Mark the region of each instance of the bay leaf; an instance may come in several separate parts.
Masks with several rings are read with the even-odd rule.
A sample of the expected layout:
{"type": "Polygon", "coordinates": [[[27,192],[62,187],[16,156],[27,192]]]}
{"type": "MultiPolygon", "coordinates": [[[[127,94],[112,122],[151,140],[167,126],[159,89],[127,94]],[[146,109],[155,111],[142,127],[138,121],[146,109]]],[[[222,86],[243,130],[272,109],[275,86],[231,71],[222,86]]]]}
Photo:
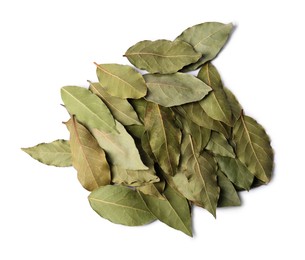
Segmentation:
{"type": "Polygon", "coordinates": [[[111,165],[112,181],[113,183],[123,185],[136,187],[148,184],[157,182],[160,180],[158,176],[155,173],[153,166],[151,167],[147,170],[129,170],[113,165],[112,167],[111,165]]]}
{"type": "Polygon", "coordinates": [[[186,117],[181,117],[180,119],[182,124],[183,132],[183,134],[190,134],[192,137],[193,142],[195,151],[199,154],[206,146],[208,143],[210,139],[211,134],[211,130],[203,127],[196,124],[188,118],[186,117]]]}
{"type": "Polygon", "coordinates": [[[110,95],[121,98],[133,98],[135,99],[140,98],[146,95],[147,89],[145,82],[141,74],[132,67],[128,65],[112,64],[96,64],[97,68],[96,72],[100,83],[110,95]]]}
{"type": "Polygon", "coordinates": [[[129,48],[126,52],[124,56],[136,67],[140,69],[145,70],[151,73],[157,73],[166,74],[175,73],[183,67],[189,64],[196,62],[201,56],[201,54],[196,52],[191,45],[183,41],[176,41],[160,40],[152,41],[144,40],[146,41],[141,41],[129,48]]]}
{"type": "Polygon", "coordinates": [[[141,138],[145,131],[145,129],[144,125],[128,125],[130,126],[125,126],[125,128],[132,137],[136,138],[141,139],[141,138]]]}
{"type": "Polygon", "coordinates": [[[163,193],[165,189],[165,185],[166,185],[165,181],[161,181],[159,182],[153,183],[140,186],[136,188],[137,190],[138,191],[145,195],[152,196],[159,199],[164,200],[165,200],[163,193]]]}
{"type": "Polygon", "coordinates": [[[213,154],[235,158],[235,153],[232,146],[231,146],[226,138],[221,134],[217,132],[213,131],[212,132],[211,137],[205,149],[212,152],[213,154]]]}
{"type": "Polygon", "coordinates": [[[106,153],[108,157],[109,161],[112,165],[115,165],[125,169],[132,170],[146,170],[149,168],[144,165],[140,157],[139,152],[135,144],[134,140],[131,136],[126,130],[122,124],[116,121],[116,125],[119,133],[108,133],[104,131],[101,131],[95,128],[90,129],[92,133],[97,140],[100,146],[106,153]]]}
{"type": "Polygon", "coordinates": [[[94,190],[100,186],[109,185],[111,179],[109,166],[106,157],[105,153],[90,132],[84,126],[77,122],[74,116],[66,123],[66,125],[70,133],[70,142],[72,157],[73,166],[77,171],[77,175],[78,179],[84,188],[90,191],[94,190]]]}
{"type": "Polygon", "coordinates": [[[69,141],[65,140],[55,140],[55,141],[48,143],[42,143],[32,147],[25,148],[21,148],[22,150],[28,154],[33,158],[38,161],[44,164],[59,167],[65,167],[72,166],[71,150],[70,147],[69,141]]]}
{"type": "Polygon", "coordinates": [[[179,170],[173,178],[175,185],[180,192],[184,197],[198,205],[206,209],[216,218],[216,208],[220,190],[217,183],[216,164],[212,156],[205,152],[200,155],[196,153],[191,135],[186,135],[183,139],[181,147],[181,163],[179,167],[179,170]]]}
{"type": "Polygon", "coordinates": [[[273,152],[272,148],[270,144],[270,140],[267,134],[262,126],[255,120],[249,116],[241,115],[239,119],[234,126],[233,131],[233,139],[236,145],[236,154],[239,160],[244,163],[251,172],[260,180],[265,183],[268,183],[270,180],[273,168],[273,152]]]}
{"type": "Polygon", "coordinates": [[[200,100],[208,94],[212,89],[204,82],[198,79],[192,75],[183,73],[174,73],[166,75],[158,74],[147,74],[143,76],[145,80],[148,88],[147,94],[145,98],[149,101],[159,104],[165,107],[175,106],[200,100]]]}
{"type": "Polygon", "coordinates": [[[241,202],[237,192],[234,186],[226,176],[219,170],[217,172],[217,176],[218,184],[220,188],[220,193],[218,203],[218,207],[241,206],[241,202]]]}
{"type": "Polygon", "coordinates": [[[210,63],[206,63],[200,70],[197,77],[211,87],[213,91],[212,91],[203,99],[199,103],[204,110],[209,116],[215,120],[221,121],[230,126],[232,126],[232,113],[231,109],[230,104],[224,91],[221,79],[219,74],[216,68],[210,63]]]}
{"type": "Polygon", "coordinates": [[[130,99],[130,102],[137,114],[141,121],[144,122],[145,113],[146,111],[146,107],[148,102],[143,98],[139,99],[130,99]]]}
{"type": "Polygon", "coordinates": [[[160,199],[154,196],[146,195],[140,192],[140,195],[148,208],[153,215],[158,219],[169,226],[175,229],[179,230],[183,232],[189,236],[192,236],[191,218],[190,209],[187,200],[179,195],[179,194],[168,185],[165,190],[164,195],[165,199],[160,199]]]}
{"type": "Polygon", "coordinates": [[[180,154],[181,132],[179,128],[175,125],[174,121],[175,121],[173,113],[170,109],[160,106],[154,103],[148,102],[146,110],[145,118],[144,122],[146,131],[148,135],[149,143],[152,151],[156,159],[160,166],[166,173],[170,175],[174,175],[176,171],[179,161],[180,154]]]}
{"type": "Polygon", "coordinates": [[[233,119],[232,125],[234,125],[237,120],[238,120],[242,113],[242,108],[240,104],[235,96],[228,88],[225,87],[223,88],[229,103],[231,108],[233,119]]]}
{"type": "Polygon", "coordinates": [[[181,40],[187,42],[193,46],[195,50],[203,55],[199,61],[184,68],[184,71],[196,70],[202,65],[211,60],[215,58],[227,41],[231,32],[232,32],[233,27],[232,23],[226,24],[221,23],[217,22],[208,22],[204,23],[198,24],[188,28],[181,33],[175,40],[181,40]]]}
{"type": "Polygon", "coordinates": [[[91,206],[100,216],[114,223],[130,226],[138,226],[148,224],[156,219],[150,212],[147,208],[145,204],[139,194],[135,191],[129,188],[124,186],[114,185],[106,185],[108,186],[103,186],[95,190],[90,194],[88,198],[91,206]]]}
{"type": "Polygon", "coordinates": [[[253,182],[254,176],[248,169],[239,159],[235,158],[225,157],[221,156],[217,156],[215,157],[219,166],[221,170],[230,180],[233,183],[238,187],[247,190],[249,190],[253,182]]]}
{"type": "Polygon", "coordinates": [[[223,134],[227,139],[230,135],[230,133],[226,127],[220,122],[209,117],[200,105],[199,102],[195,102],[191,103],[175,107],[175,111],[176,111],[181,115],[187,118],[187,117],[196,124],[205,128],[216,131],[223,134]]]}
{"type": "Polygon", "coordinates": [[[100,97],[107,106],[115,118],[121,123],[126,126],[131,125],[142,125],[142,123],[140,122],[136,112],[134,110],[132,106],[128,101],[127,99],[117,98],[119,97],[112,96],[109,94],[107,92],[100,84],[101,83],[94,83],[90,82],[90,90],[99,97],[100,97]]]}
{"type": "Polygon", "coordinates": [[[78,121],[87,127],[91,129],[96,128],[101,131],[110,132],[117,132],[115,122],[113,117],[111,113],[107,107],[100,98],[87,89],[81,87],[73,86],[66,86],[61,89],[61,96],[65,106],[69,113],[76,116],[78,121]]]}

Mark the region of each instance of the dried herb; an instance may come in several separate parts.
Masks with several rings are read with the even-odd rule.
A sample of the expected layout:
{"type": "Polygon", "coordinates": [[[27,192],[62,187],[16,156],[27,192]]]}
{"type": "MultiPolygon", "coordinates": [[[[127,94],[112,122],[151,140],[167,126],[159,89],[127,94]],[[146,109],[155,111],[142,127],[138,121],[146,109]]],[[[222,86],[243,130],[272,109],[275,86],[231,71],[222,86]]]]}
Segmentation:
{"type": "Polygon", "coordinates": [[[216,22],[209,22],[196,25],[187,29],[173,41],[166,40],[142,41],[129,48],[124,55],[136,68],[128,65],[112,64],[96,64],[97,82],[91,82],[88,89],[75,86],[66,86],[61,89],[62,100],[70,118],[65,124],[70,132],[70,140],[59,140],[21,149],[35,159],[45,164],[61,167],[73,166],[77,171],[78,178],[82,186],[91,192],[89,199],[91,207],[101,216],[115,223],[132,226],[147,224],[157,219],[171,227],[192,236],[191,209],[194,205],[204,208],[216,217],[216,207],[240,206],[240,192],[271,181],[273,167],[273,152],[268,135],[262,126],[254,119],[246,115],[242,107],[232,92],[223,85],[220,74],[211,62],[216,57],[227,41],[233,28],[232,24],[224,24],[216,22]],[[197,76],[183,72],[200,68],[197,76]],[[137,69],[145,70],[149,73],[143,75],[137,69]]]}

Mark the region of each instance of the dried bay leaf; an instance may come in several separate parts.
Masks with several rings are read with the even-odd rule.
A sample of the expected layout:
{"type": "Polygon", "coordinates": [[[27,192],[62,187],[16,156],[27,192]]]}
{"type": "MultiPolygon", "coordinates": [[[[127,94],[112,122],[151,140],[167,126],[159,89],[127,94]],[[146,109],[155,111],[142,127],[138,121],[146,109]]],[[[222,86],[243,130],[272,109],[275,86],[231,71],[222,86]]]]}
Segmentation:
{"type": "Polygon", "coordinates": [[[65,106],[69,113],[76,116],[78,121],[87,127],[91,129],[96,128],[101,131],[110,132],[117,132],[115,122],[113,117],[111,113],[107,107],[100,98],[87,89],[81,87],[73,86],[66,86],[61,89],[61,96],[65,106]]]}
{"type": "Polygon", "coordinates": [[[181,117],[179,120],[181,121],[183,130],[183,134],[191,134],[194,145],[194,149],[199,153],[205,148],[208,143],[210,139],[211,134],[211,130],[198,125],[189,119],[185,117],[181,117]]]}
{"type": "Polygon", "coordinates": [[[139,152],[135,144],[134,140],[131,136],[126,130],[122,124],[116,121],[116,125],[119,133],[109,133],[95,129],[97,128],[90,129],[92,133],[98,142],[100,146],[106,153],[109,159],[109,162],[113,165],[115,165],[125,169],[132,170],[147,170],[148,168],[142,161],[140,157],[139,152]]]}
{"type": "Polygon", "coordinates": [[[235,96],[228,88],[224,87],[223,88],[223,89],[226,95],[228,101],[231,108],[233,119],[232,125],[234,125],[237,120],[238,120],[242,113],[242,108],[240,104],[235,96]]]}
{"type": "Polygon", "coordinates": [[[221,134],[214,131],[212,131],[211,137],[205,149],[211,151],[213,154],[235,158],[235,153],[232,146],[231,146],[226,138],[221,134]]]}
{"type": "Polygon", "coordinates": [[[113,165],[112,167],[111,165],[112,181],[113,183],[122,185],[131,186],[135,187],[157,182],[160,180],[158,176],[155,173],[153,166],[150,169],[146,170],[129,170],[113,165]]]}
{"type": "Polygon", "coordinates": [[[44,164],[59,167],[65,167],[72,166],[72,162],[71,151],[69,141],[65,140],[56,140],[50,143],[42,143],[35,146],[34,147],[22,148],[21,149],[28,154],[33,158],[44,164]]]}
{"type": "Polygon", "coordinates": [[[163,194],[162,193],[164,192],[165,186],[166,185],[165,181],[160,181],[160,182],[149,184],[148,184],[141,186],[137,187],[136,189],[142,193],[146,195],[153,196],[156,198],[163,200],[165,200],[165,198],[163,194]]]}
{"type": "Polygon", "coordinates": [[[195,102],[191,103],[175,107],[175,111],[179,112],[178,113],[186,118],[188,118],[196,124],[205,128],[216,131],[223,134],[227,139],[230,135],[230,133],[226,127],[220,122],[209,117],[200,105],[199,102],[195,102]]]}
{"type": "Polygon", "coordinates": [[[128,101],[127,99],[117,98],[119,97],[112,96],[109,94],[107,92],[100,84],[101,83],[91,83],[90,81],[90,87],[89,89],[95,94],[102,99],[109,109],[115,118],[121,123],[126,126],[127,125],[142,125],[137,115],[132,106],[128,101]]]}
{"type": "Polygon", "coordinates": [[[217,176],[218,184],[220,188],[220,193],[218,203],[218,207],[238,206],[242,205],[241,204],[241,202],[237,192],[234,186],[226,176],[219,170],[217,172],[217,176]]]}
{"type": "Polygon", "coordinates": [[[181,40],[187,42],[193,46],[195,50],[203,55],[199,61],[184,68],[184,71],[196,70],[202,65],[211,60],[215,58],[227,41],[230,34],[234,26],[231,23],[227,24],[216,22],[205,22],[207,23],[202,23],[188,28],[181,33],[175,40],[181,40]]]}
{"type": "Polygon", "coordinates": [[[270,144],[270,140],[263,127],[259,123],[249,116],[241,115],[239,119],[234,126],[233,131],[233,139],[236,145],[236,154],[239,160],[245,164],[250,171],[252,173],[260,180],[265,183],[268,183],[270,180],[273,168],[273,152],[272,148],[270,144]]]}
{"type": "Polygon", "coordinates": [[[106,185],[108,186],[103,186],[95,190],[90,194],[88,198],[91,206],[93,210],[97,212],[100,216],[114,223],[130,226],[138,226],[148,224],[156,219],[150,212],[147,208],[145,204],[139,194],[135,191],[129,188],[123,186],[115,185],[106,185]]]}
{"type": "Polygon", "coordinates": [[[193,141],[191,135],[186,135],[183,139],[181,147],[181,163],[179,167],[179,170],[173,178],[173,182],[179,191],[184,197],[198,205],[206,209],[216,218],[216,208],[220,190],[217,183],[216,164],[212,156],[205,152],[199,155],[195,150],[193,141]]]}
{"type": "Polygon", "coordinates": [[[97,76],[101,84],[110,95],[121,98],[133,98],[135,99],[140,98],[146,95],[147,89],[145,82],[141,74],[135,70],[135,69],[128,65],[112,64],[96,64],[97,68],[97,76]]]}
{"type": "Polygon", "coordinates": [[[148,195],[142,194],[144,193],[139,193],[146,205],[153,215],[157,217],[161,221],[169,226],[173,228],[181,231],[190,236],[192,236],[191,218],[190,209],[187,200],[183,197],[182,197],[173,189],[168,185],[167,186],[163,194],[166,199],[160,199],[154,196],[148,195]]]}
{"type": "Polygon", "coordinates": [[[145,80],[148,88],[147,94],[145,98],[149,101],[159,104],[163,106],[168,107],[180,105],[187,103],[194,102],[200,100],[208,94],[212,89],[204,82],[203,82],[192,75],[183,73],[174,73],[166,75],[158,74],[147,74],[143,76],[145,80]]]}
{"type": "Polygon", "coordinates": [[[66,123],[66,125],[70,133],[70,143],[72,156],[73,166],[77,171],[77,175],[80,182],[84,188],[91,191],[101,186],[110,184],[110,171],[108,163],[106,159],[105,152],[100,147],[95,139],[92,135],[84,126],[77,122],[74,116],[66,123]]]}
{"type": "Polygon", "coordinates": [[[136,147],[137,147],[142,160],[149,169],[145,170],[131,170],[125,169],[121,167],[115,166],[116,165],[111,166],[112,180],[113,183],[118,184],[137,187],[138,186],[146,185],[151,183],[155,183],[160,181],[159,177],[156,174],[154,167],[154,162],[151,157],[147,154],[143,148],[140,143],[140,141],[136,142],[136,147]]]}
{"type": "Polygon", "coordinates": [[[145,127],[148,137],[150,146],[153,153],[157,161],[164,172],[170,175],[174,176],[179,162],[180,153],[181,133],[180,129],[175,125],[175,121],[174,116],[171,110],[154,103],[148,102],[146,109],[145,120],[144,119],[145,127]]]}
{"type": "Polygon", "coordinates": [[[141,41],[131,47],[126,51],[125,55],[132,64],[136,67],[140,69],[145,70],[151,73],[156,73],[167,74],[174,73],[178,71],[185,66],[192,63],[196,62],[201,56],[201,54],[195,51],[192,46],[184,41],[174,41],[162,40],[152,41],[144,40],[146,41],[141,41]]]}
{"type": "Polygon", "coordinates": [[[212,91],[203,99],[199,103],[204,110],[209,116],[215,120],[221,121],[230,126],[232,126],[232,113],[231,108],[226,95],[223,88],[221,79],[219,74],[215,67],[210,63],[206,63],[200,70],[197,77],[211,87],[213,91],[212,91]]]}
{"type": "Polygon", "coordinates": [[[230,180],[233,183],[238,187],[247,190],[249,190],[253,182],[254,176],[248,169],[239,159],[235,158],[226,157],[220,156],[215,156],[216,160],[221,170],[230,180]]]}

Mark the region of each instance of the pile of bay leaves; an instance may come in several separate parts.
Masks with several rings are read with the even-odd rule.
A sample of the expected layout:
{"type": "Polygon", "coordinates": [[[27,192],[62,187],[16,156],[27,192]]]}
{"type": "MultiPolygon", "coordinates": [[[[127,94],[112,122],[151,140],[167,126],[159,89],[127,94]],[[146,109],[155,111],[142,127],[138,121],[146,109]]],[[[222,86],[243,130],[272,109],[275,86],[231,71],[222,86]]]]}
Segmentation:
{"type": "Polygon", "coordinates": [[[147,224],[157,219],[174,228],[192,236],[191,207],[195,205],[204,208],[216,217],[216,207],[235,206],[240,205],[239,191],[246,190],[270,182],[273,166],[273,154],[269,138],[262,126],[252,118],[245,115],[241,106],[232,92],[224,86],[217,70],[210,61],[215,58],[227,41],[233,28],[232,24],[224,24],[216,22],[206,22],[186,29],[174,40],[141,41],[129,48],[124,55],[136,68],[128,65],[110,64],[96,64],[98,82],[89,82],[89,88],[74,86],[66,86],[61,89],[62,100],[71,118],[65,124],[70,133],[70,140],[57,140],[50,143],[43,143],[23,150],[34,158],[43,163],[60,167],[72,166],[77,170],[78,178],[83,187],[91,192],[89,199],[91,207],[101,216],[115,223],[132,226],[147,224]],[[197,75],[186,73],[200,69],[197,75]]]}

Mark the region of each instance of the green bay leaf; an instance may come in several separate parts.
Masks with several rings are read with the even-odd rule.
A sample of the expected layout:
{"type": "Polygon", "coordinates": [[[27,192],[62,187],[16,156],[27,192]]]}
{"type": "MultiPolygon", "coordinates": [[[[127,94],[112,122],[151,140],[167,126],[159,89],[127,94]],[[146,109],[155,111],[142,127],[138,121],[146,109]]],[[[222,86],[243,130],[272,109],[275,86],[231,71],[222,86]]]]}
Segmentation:
{"type": "Polygon", "coordinates": [[[165,200],[163,193],[165,189],[166,183],[165,181],[160,181],[160,182],[148,184],[141,186],[137,187],[136,189],[142,193],[146,195],[152,196],[159,199],[164,200],[165,200]]]}
{"type": "Polygon", "coordinates": [[[194,148],[194,144],[191,135],[186,135],[183,139],[181,147],[181,162],[179,170],[173,178],[172,178],[175,185],[179,191],[184,197],[198,205],[206,209],[216,218],[216,208],[220,190],[217,183],[216,164],[212,156],[205,152],[201,154],[197,154],[194,148]]]}
{"type": "Polygon", "coordinates": [[[131,47],[126,51],[125,55],[132,64],[136,67],[140,69],[145,70],[151,73],[157,73],[166,74],[175,73],[183,67],[189,64],[196,62],[201,56],[201,54],[196,52],[191,45],[183,41],[174,41],[162,40],[152,41],[144,40],[146,41],[141,41],[131,47]]]}
{"type": "Polygon", "coordinates": [[[227,41],[230,34],[232,32],[233,26],[231,23],[227,24],[216,22],[208,22],[204,23],[198,24],[188,28],[181,33],[175,40],[181,40],[187,42],[193,46],[195,50],[203,55],[199,61],[184,68],[184,71],[196,70],[202,65],[211,60],[215,58],[227,41]]]}
{"type": "Polygon", "coordinates": [[[139,194],[135,191],[129,188],[123,186],[115,185],[106,185],[108,186],[103,186],[95,190],[90,194],[88,198],[91,206],[100,216],[114,223],[130,226],[138,226],[148,224],[156,219],[150,212],[141,198],[139,194]]]}
{"type": "Polygon", "coordinates": [[[211,137],[205,149],[213,153],[213,154],[235,158],[235,153],[232,146],[231,146],[226,138],[221,134],[217,132],[213,131],[212,132],[211,137]]]}
{"type": "Polygon", "coordinates": [[[273,157],[274,157],[272,148],[270,144],[270,140],[265,130],[259,123],[249,116],[241,115],[239,119],[234,126],[233,131],[233,139],[236,145],[236,154],[239,160],[244,163],[251,172],[260,180],[265,183],[269,182],[272,174],[273,166],[273,157]]]}
{"type": "Polygon", "coordinates": [[[81,87],[73,86],[66,86],[61,89],[61,96],[65,106],[69,113],[76,116],[78,121],[90,129],[95,128],[99,129],[101,131],[110,132],[117,132],[115,122],[113,117],[111,113],[107,107],[100,98],[87,89],[81,87]]]}
{"type": "Polygon", "coordinates": [[[235,189],[234,185],[231,182],[219,169],[217,172],[217,176],[218,184],[220,188],[220,193],[217,207],[221,207],[240,206],[241,204],[241,202],[237,192],[235,189]]]}
{"type": "Polygon", "coordinates": [[[111,165],[112,181],[113,183],[123,185],[136,187],[148,184],[157,182],[160,180],[158,176],[156,176],[153,166],[151,167],[147,170],[129,170],[113,165],[112,167],[111,165]]]}
{"type": "Polygon", "coordinates": [[[109,185],[111,179],[109,166],[104,152],[90,132],[82,125],[76,121],[75,117],[72,117],[66,124],[67,127],[70,133],[70,142],[72,157],[73,166],[77,171],[77,175],[78,179],[84,188],[90,191],[94,190],[100,186],[109,185]]]}
{"type": "Polygon", "coordinates": [[[115,165],[125,169],[132,170],[147,170],[148,168],[142,161],[134,140],[131,136],[126,130],[122,124],[116,121],[116,125],[119,133],[109,133],[99,130],[95,128],[94,129],[90,129],[92,133],[97,140],[99,144],[106,153],[109,159],[109,162],[113,165],[115,165]]]}
{"type": "Polygon", "coordinates": [[[173,189],[168,185],[167,186],[163,194],[165,199],[161,199],[157,197],[143,194],[144,193],[139,193],[146,205],[153,215],[157,217],[157,219],[161,221],[171,227],[175,229],[179,230],[183,232],[189,236],[192,236],[191,217],[189,204],[185,198],[181,196],[173,189]]]}
{"type": "Polygon", "coordinates": [[[133,98],[135,99],[140,98],[146,95],[147,89],[145,82],[141,74],[135,70],[135,69],[128,65],[112,64],[96,64],[97,68],[96,72],[100,83],[109,94],[116,97],[123,98],[133,98]]]}
{"type": "Polygon", "coordinates": [[[117,98],[119,97],[112,96],[109,94],[107,92],[100,84],[101,83],[91,83],[90,81],[90,90],[99,97],[100,97],[107,106],[115,118],[121,123],[126,126],[127,125],[142,125],[137,115],[132,106],[128,101],[127,99],[117,98]]]}
{"type": "Polygon", "coordinates": [[[176,171],[179,161],[180,154],[181,132],[179,128],[175,125],[175,121],[173,113],[170,109],[160,106],[157,104],[149,102],[147,105],[145,117],[145,127],[151,149],[157,161],[164,172],[170,175],[174,175],[176,171]]]}
{"type": "Polygon", "coordinates": [[[221,170],[230,180],[233,183],[238,187],[247,190],[249,190],[253,182],[254,176],[248,169],[239,159],[235,158],[225,157],[221,156],[217,156],[215,157],[219,166],[221,170]]]}
{"type": "Polygon", "coordinates": [[[213,91],[210,92],[201,102],[200,100],[200,104],[204,110],[209,116],[215,120],[221,121],[230,126],[232,126],[232,113],[231,109],[230,104],[225,93],[220,76],[216,68],[210,63],[206,63],[200,70],[197,77],[211,87],[213,91]]]}
{"type": "Polygon", "coordinates": [[[240,104],[235,96],[228,88],[225,87],[223,88],[230,106],[231,108],[233,119],[232,125],[234,125],[237,120],[238,120],[242,113],[242,108],[240,104]]]}
{"type": "Polygon", "coordinates": [[[205,83],[198,79],[192,75],[183,73],[174,73],[166,75],[158,74],[147,74],[143,76],[145,80],[148,88],[148,92],[145,98],[149,101],[159,104],[165,107],[175,106],[200,100],[208,94],[212,89],[205,83]]]}
{"type": "Polygon", "coordinates": [[[216,131],[223,134],[227,139],[230,135],[230,132],[227,127],[226,127],[220,122],[209,117],[200,105],[199,103],[200,101],[199,102],[195,102],[175,107],[175,111],[176,111],[181,115],[187,118],[187,117],[196,124],[205,128],[216,131]]]}
{"type": "Polygon", "coordinates": [[[210,139],[211,134],[211,130],[198,125],[192,121],[187,117],[180,116],[179,120],[181,121],[182,125],[182,130],[184,135],[189,134],[192,136],[193,144],[194,142],[194,147],[195,151],[199,154],[206,146],[208,143],[210,139]]]}
{"type": "Polygon", "coordinates": [[[65,167],[72,166],[72,162],[71,151],[69,141],[65,140],[55,140],[55,141],[48,143],[42,143],[32,147],[25,148],[21,148],[22,150],[28,154],[33,158],[38,161],[44,164],[59,167],[65,167]]]}

